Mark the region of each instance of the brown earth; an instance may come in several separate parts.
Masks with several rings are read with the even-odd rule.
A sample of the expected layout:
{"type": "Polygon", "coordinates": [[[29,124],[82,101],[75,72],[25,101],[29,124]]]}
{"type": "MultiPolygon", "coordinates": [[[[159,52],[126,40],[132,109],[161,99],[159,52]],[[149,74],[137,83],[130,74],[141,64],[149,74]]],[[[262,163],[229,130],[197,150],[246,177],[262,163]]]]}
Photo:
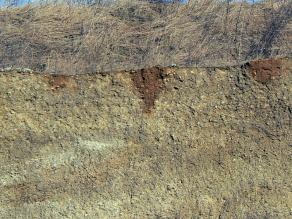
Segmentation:
{"type": "Polygon", "coordinates": [[[292,142],[292,88],[291,59],[283,59],[276,61],[260,61],[240,66],[220,68],[153,68],[130,72],[126,71],[100,74],[89,74],[70,76],[60,76],[11,72],[0,73],[0,218],[183,218],[290,218],[292,214],[292,142]],[[252,77],[253,70],[260,72],[257,76],[252,77]]]}
{"type": "Polygon", "coordinates": [[[266,60],[258,60],[252,61],[249,63],[250,67],[250,71],[252,75],[255,79],[256,80],[262,83],[266,83],[276,78],[277,77],[281,76],[281,73],[283,73],[281,67],[281,60],[277,59],[268,59],[266,60]]]}
{"type": "Polygon", "coordinates": [[[76,89],[77,87],[77,85],[73,77],[72,76],[62,75],[46,75],[46,76],[48,80],[49,85],[50,85],[52,90],[56,90],[64,88],[72,89],[76,89]]]}
{"type": "Polygon", "coordinates": [[[133,71],[132,74],[132,78],[134,86],[137,88],[144,103],[144,111],[149,113],[154,106],[155,101],[158,97],[160,93],[163,88],[163,69],[158,67],[152,67],[154,68],[142,69],[137,71],[133,71]]]}

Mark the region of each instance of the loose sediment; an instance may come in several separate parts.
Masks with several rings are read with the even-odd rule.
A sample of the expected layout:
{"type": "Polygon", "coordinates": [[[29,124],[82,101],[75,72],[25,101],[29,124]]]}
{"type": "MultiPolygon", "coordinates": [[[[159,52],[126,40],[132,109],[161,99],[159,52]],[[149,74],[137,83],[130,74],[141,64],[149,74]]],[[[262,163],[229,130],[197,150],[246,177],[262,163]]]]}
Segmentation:
{"type": "Polygon", "coordinates": [[[241,67],[215,68],[152,68],[134,72],[123,72],[69,76],[64,76],[20,73],[12,72],[0,73],[0,218],[192,218],[287,218],[291,217],[292,199],[292,163],[291,159],[292,137],[291,128],[292,108],[291,95],[292,89],[291,60],[284,59],[276,61],[271,70],[259,63],[250,63],[241,67]],[[265,72],[272,72],[268,77],[265,72]]]}

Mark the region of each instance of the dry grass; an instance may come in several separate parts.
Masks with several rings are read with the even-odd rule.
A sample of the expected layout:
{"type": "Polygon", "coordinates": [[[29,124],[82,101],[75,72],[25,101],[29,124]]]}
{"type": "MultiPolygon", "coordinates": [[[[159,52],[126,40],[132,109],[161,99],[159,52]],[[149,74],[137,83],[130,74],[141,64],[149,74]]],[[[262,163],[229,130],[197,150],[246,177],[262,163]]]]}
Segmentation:
{"type": "Polygon", "coordinates": [[[184,66],[201,66],[228,65],[259,57],[282,56],[291,56],[292,46],[292,21],[292,1],[271,2],[271,1],[253,5],[238,2],[228,5],[214,0],[192,1],[185,5],[170,4],[166,5],[156,5],[142,1],[128,1],[124,0],[109,6],[75,7],[64,5],[4,9],[0,10],[0,67],[12,66],[17,67],[27,67],[37,71],[67,74],[128,69],[135,69],[157,65],[167,66],[173,64],[184,66]]]}

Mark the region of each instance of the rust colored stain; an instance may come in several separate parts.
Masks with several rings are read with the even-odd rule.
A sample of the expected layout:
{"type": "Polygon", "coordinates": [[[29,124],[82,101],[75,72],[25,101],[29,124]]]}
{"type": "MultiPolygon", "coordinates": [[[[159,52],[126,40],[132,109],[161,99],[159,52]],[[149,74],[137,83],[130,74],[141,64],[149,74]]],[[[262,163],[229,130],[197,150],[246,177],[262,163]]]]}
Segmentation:
{"type": "Polygon", "coordinates": [[[48,75],[47,78],[48,78],[48,82],[51,88],[51,90],[56,91],[60,89],[66,88],[73,89],[73,90],[77,89],[77,84],[74,78],[75,77],[63,75],[48,75]]]}
{"type": "Polygon", "coordinates": [[[255,80],[262,83],[266,83],[277,78],[277,77],[281,76],[282,72],[282,65],[281,60],[275,59],[267,59],[265,60],[258,60],[252,61],[247,65],[249,65],[249,69],[252,76],[255,80]]]}
{"type": "Polygon", "coordinates": [[[155,101],[158,97],[163,88],[163,69],[158,67],[154,67],[146,69],[142,69],[132,73],[132,80],[135,86],[139,92],[142,99],[144,103],[143,111],[146,113],[150,113],[153,108],[155,104],[155,101]]]}

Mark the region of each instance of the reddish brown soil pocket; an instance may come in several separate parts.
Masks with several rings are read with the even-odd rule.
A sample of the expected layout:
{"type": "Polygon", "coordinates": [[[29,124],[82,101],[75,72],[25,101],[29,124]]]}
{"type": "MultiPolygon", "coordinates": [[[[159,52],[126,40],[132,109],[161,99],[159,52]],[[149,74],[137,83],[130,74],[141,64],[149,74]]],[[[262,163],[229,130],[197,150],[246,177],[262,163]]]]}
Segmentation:
{"type": "Polygon", "coordinates": [[[75,80],[72,76],[58,75],[51,75],[47,76],[49,84],[52,90],[55,91],[64,88],[75,89],[77,88],[77,84],[75,80]]]}
{"type": "Polygon", "coordinates": [[[266,60],[259,60],[251,61],[249,64],[249,69],[252,76],[255,80],[262,83],[266,83],[280,76],[281,76],[282,71],[281,66],[281,60],[275,59],[268,59],[266,60]]]}
{"type": "Polygon", "coordinates": [[[146,69],[142,69],[133,73],[132,74],[132,79],[135,86],[139,92],[144,103],[144,112],[149,113],[150,113],[154,106],[155,102],[163,88],[163,69],[162,69],[158,67],[153,67],[146,69]]]}

